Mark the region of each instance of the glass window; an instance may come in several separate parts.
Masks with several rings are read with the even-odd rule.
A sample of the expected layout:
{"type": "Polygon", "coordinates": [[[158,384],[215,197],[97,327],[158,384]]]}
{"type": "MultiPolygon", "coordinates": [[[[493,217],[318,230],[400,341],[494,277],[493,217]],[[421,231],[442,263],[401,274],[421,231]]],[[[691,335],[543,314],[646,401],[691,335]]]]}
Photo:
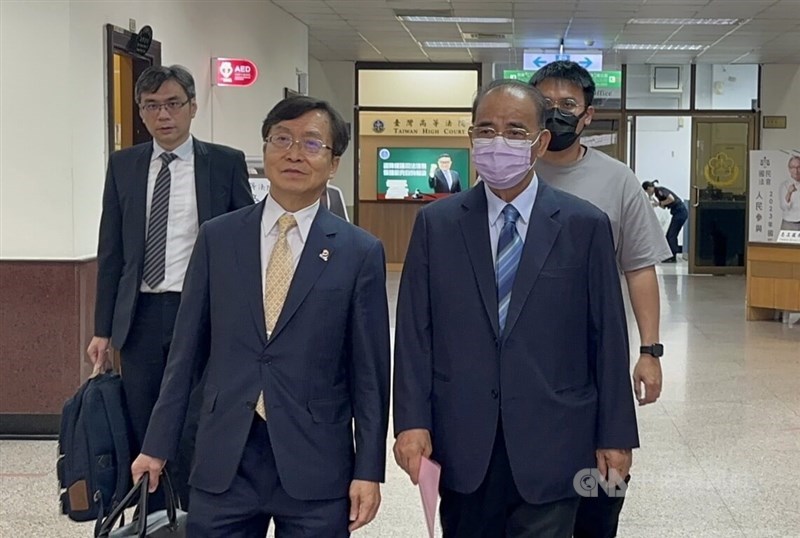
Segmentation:
{"type": "Polygon", "coordinates": [[[758,97],[758,74],[759,66],[754,64],[728,64],[724,65],[698,64],[696,68],[696,86],[695,90],[696,108],[700,110],[753,110],[755,101],[758,97]]]}
{"type": "Polygon", "coordinates": [[[690,90],[691,72],[690,65],[659,65],[640,64],[636,65],[628,65],[626,72],[626,109],[649,109],[686,110],[690,108],[690,90]]]}

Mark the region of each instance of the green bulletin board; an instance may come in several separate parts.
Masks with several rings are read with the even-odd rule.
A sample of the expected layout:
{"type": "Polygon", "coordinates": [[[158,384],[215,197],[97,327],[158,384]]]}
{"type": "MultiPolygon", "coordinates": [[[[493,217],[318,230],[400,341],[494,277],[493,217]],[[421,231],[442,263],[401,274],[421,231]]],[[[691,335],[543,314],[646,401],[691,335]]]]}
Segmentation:
{"type": "Polygon", "coordinates": [[[379,147],[377,163],[377,186],[378,194],[385,194],[387,190],[386,180],[399,179],[405,179],[408,184],[409,194],[413,194],[417,188],[421,193],[434,193],[429,184],[429,173],[432,165],[437,163],[439,156],[446,152],[451,158],[452,162],[451,170],[459,172],[462,191],[469,189],[470,163],[469,150],[465,148],[417,148],[379,147]]]}

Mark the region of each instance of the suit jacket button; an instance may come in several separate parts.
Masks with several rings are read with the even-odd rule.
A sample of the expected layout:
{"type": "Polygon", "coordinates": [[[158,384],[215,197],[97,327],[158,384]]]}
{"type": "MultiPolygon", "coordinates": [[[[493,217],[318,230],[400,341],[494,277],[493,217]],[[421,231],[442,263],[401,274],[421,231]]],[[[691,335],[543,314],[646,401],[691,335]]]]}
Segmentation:
{"type": "Polygon", "coordinates": [[[491,392],[491,395],[493,399],[498,399],[499,395],[498,391],[493,389],[491,392]]]}

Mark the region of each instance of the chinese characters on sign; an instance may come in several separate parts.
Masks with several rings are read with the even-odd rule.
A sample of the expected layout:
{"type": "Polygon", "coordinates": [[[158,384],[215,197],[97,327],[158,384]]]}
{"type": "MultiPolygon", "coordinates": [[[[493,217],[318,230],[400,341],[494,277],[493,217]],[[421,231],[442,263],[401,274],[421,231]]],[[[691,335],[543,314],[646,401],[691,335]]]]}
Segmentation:
{"type": "Polygon", "coordinates": [[[469,116],[462,113],[414,113],[392,112],[361,112],[360,117],[360,132],[365,135],[398,136],[457,136],[464,137],[468,136],[468,130],[471,121],[469,116]]]}
{"type": "Polygon", "coordinates": [[[793,242],[792,232],[800,234],[800,219],[795,215],[800,215],[800,179],[793,176],[793,163],[800,161],[800,150],[773,150],[769,151],[750,151],[749,204],[749,242],[793,242]]]}
{"type": "Polygon", "coordinates": [[[383,163],[383,172],[385,176],[396,176],[405,177],[410,176],[427,177],[427,168],[425,163],[387,162],[389,163],[383,163]]]}

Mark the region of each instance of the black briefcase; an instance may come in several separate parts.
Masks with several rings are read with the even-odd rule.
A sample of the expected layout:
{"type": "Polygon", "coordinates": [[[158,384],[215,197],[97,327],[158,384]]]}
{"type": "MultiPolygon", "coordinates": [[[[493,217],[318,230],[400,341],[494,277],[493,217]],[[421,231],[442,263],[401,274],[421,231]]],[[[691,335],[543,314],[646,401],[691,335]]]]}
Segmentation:
{"type": "Polygon", "coordinates": [[[168,475],[165,470],[161,477],[161,483],[166,499],[166,509],[155,512],[146,516],[149,493],[148,488],[149,476],[147,472],[107,517],[103,519],[98,519],[95,531],[96,538],[125,538],[129,537],[144,538],[185,538],[187,513],[180,509],[168,475]],[[125,526],[123,513],[125,509],[133,506],[137,506],[140,517],[125,526]],[[112,528],[122,519],[121,526],[116,529],[112,528]],[[138,497],[138,502],[133,501],[138,497]]]}

